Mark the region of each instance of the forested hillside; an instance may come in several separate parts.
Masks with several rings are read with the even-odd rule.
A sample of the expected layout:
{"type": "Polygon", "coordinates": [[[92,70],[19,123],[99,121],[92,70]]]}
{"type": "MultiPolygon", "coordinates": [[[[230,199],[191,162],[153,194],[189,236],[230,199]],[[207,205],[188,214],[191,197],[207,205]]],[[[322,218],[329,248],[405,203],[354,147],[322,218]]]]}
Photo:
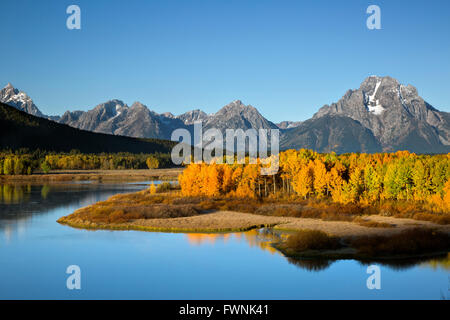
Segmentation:
{"type": "Polygon", "coordinates": [[[119,152],[140,153],[169,153],[175,142],[163,140],[155,139],[134,138],[97,133],[78,129],[49,120],[33,116],[8,105],[0,103],[0,150],[10,149],[15,150],[22,148],[26,148],[30,150],[42,150],[60,152],[69,152],[74,149],[84,153],[115,153],[119,152]]]}

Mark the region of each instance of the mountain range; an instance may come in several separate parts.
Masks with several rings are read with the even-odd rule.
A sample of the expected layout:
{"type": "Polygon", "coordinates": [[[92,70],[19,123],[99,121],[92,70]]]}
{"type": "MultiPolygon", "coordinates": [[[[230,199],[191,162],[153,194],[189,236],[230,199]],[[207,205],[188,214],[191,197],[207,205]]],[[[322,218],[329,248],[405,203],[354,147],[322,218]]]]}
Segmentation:
{"type": "Polygon", "coordinates": [[[176,116],[169,112],[158,114],[139,102],[134,102],[130,107],[121,100],[114,99],[98,105],[88,111],[67,111],[61,116],[47,116],[42,113],[27,94],[15,88],[10,84],[0,91],[0,101],[30,114],[48,119],[80,129],[102,133],[141,138],[170,139],[172,131],[178,128],[193,129],[194,121],[203,121],[203,131],[210,128],[227,129],[280,129],[280,149],[301,148],[309,148],[321,152],[374,152],[404,150],[419,153],[450,153],[450,113],[439,111],[420,97],[416,88],[411,85],[402,85],[395,78],[372,76],[364,80],[358,89],[348,90],[340,100],[329,105],[324,105],[312,118],[305,121],[286,121],[276,124],[263,117],[255,107],[245,104],[239,100],[234,101],[221,108],[217,113],[209,114],[197,109],[176,116]]]}
{"type": "Polygon", "coordinates": [[[34,116],[9,105],[0,102],[0,150],[17,150],[23,148],[30,150],[35,150],[61,152],[69,152],[72,150],[78,150],[84,153],[115,153],[119,152],[140,153],[169,153],[176,143],[171,141],[156,139],[152,139],[136,138],[106,134],[77,129],[67,125],[58,123],[54,121],[40,117],[34,116]]]}

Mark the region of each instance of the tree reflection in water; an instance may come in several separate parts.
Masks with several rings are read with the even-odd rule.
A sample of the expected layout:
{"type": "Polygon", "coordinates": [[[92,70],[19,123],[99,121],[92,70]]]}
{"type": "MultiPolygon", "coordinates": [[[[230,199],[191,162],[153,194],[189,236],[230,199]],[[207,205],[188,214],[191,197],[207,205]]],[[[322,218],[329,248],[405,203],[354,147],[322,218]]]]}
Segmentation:
{"type": "MultiPolygon", "coordinates": [[[[276,243],[285,239],[289,234],[284,232],[278,231],[271,228],[264,228],[260,229],[253,229],[245,232],[225,233],[186,233],[188,243],[195,246],[207,244],[214,244],[220,242],[225,243],[231,241],[245,241],[251,247],[257,247],[272,254],[283,254],[273,247],[273,243],[276,243]]],[[[450,254],[431,258],[398,259],[396,260],[368,260],[358,261],[362,265],[379,264],[390,268],[394,270],[405,270],[420,265],[435,268],[442,268],[446,270],[450,270],[450,254]]],[[[314,259],[296,258],[286,257],[288,262],[302,269],[315,272],[324,270],[331,266],[337,260],[316,258],[314,259]]]]}

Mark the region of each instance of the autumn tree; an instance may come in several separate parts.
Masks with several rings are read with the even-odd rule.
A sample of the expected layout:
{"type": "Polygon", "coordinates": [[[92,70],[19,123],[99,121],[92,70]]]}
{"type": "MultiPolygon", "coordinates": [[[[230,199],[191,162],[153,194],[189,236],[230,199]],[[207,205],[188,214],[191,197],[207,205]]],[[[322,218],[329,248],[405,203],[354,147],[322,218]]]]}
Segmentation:
{"type": "Polygon", "coordinates": [[[205,179],[204,194],[208,196],[217,196],[220,194],[221,182],[221,174],[220,169],[219,169],[217,164],[214,163],[206,166],[205,179]]]}
{"type": "Polygon", "coordinates": [[[7,157],[4,161],[3,171],[5,175],[10,175],[14,173],[14,161],[11,157],[7,157]]]}
{"type": "Polygon", "coordinates": [[[364,172],[364,187],[363,198],[368,202],[366,203],[371,203],[380,200],[382,192],[382,177],[377,169],[370,164],[365,167],[364,172]]]}
{"type": "Polygon", "coordinates": [[[412,177],[411,168],[403,161],[401,162],[395,162],[389,165],[388,166],[384,180],[385,192],[388,198],[400,200],[404,199],[408,200],[412,190],[412,177]]]}
{"type": "Polygon", "coordinates": [[[313,162],[309,161],[308,165],[301,168],[297,175],[294,177],[293,184],[293,188],[294,190],[297,194],[305,199],[311,194],[313,190],[314,174],[313,170],[314,166],[313,162]]]}
{"type": "Polygon", "coordinates": [[[155,157],[151,156],[147,158],[146,163],[148,168],[151,169],[155,169],[159,168],[160,162],[159,164],[159,160],[155,157]]]}
{"type": "Polygon", "coordinates": [[[150,194],[155,194],[157,191],[157,189],[154,183],[152,182],[149,189],[150,194]]]}
{"type": "Polygon", "coordinates": [[[211,196],[226,195],[244,197],[279,197],[286,193],[295,192],[290,196],[297,196],[304,199],[315,196],[320,199],[330,197],[332,201],[345,204],[350,203],[359,203],[368,205],[388,199],[399,200],[417,200],[431,202],[435,208],[446,208],[444,201],[448,200],[448,181],[450,177],[450,154],[444,155],[417,155],[413,153],[405,152],[370,154],[319,154],[310,150],[303,149],[298,151],[294,150],[288,150],[279,154],[280,171],[269,176],[262,175],[259,169],[264,165],[262,160],[258,159],[257,164],[209,164],[201,163],[188,165],[179,178],[182,194],[191,196],[204,195],[211,196]]]}
{"type": "Polygon", "coordinates": [[[41,170],[46,174],[48,174],[50,172],[51,168],[49,161],[46,160],[41,163],[41,170]]]}
{"type": "Polygon", "coordinates": [[[313,169],[313,187],[315,195],[319,198],[321,198],[325,196],[327,188],[328,183],[327,179],[328,177],[326,168],[324,164],[321,160],[318,159],[314,160],[314,161],[312,165],[313,169]]]}
{"type": "Polygon", "coordinates": [[[222,173],[222,184],[220,188],[221,193],[223,194],[227,194],[232,190],[233,186],[233,179],[232,174],[233,176],[233,172],[232,167],[227,164],[223,164],[221,165],[222,173]]]}
{"type": "Polygon", "coordinates": [[[432,183],[430,175],[430,169],[427,163],[421,160],[417,160],[414,165],[412,172],[412,177],[414,197],[415,200],[425,200],[427,196],[429,196],[432,191],[432,183]]]}

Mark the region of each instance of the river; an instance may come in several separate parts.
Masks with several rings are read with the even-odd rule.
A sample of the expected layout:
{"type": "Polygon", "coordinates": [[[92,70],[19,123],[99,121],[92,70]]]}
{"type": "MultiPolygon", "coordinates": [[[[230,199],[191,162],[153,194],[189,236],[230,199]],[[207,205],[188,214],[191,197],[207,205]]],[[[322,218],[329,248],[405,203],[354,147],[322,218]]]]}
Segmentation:
{"type": "Polygon", "coordinates": [[[254,230],[247,232],[220,234],[193,234],[127,231],[91,231],[71,228],[57,223],[58,218],[71,213],[78,208],[106,199],[113,194],[136,191],[147,187],[148,183],[94,184],[76,183],[37,185],[0,185],[0,299],[439,299],[450,298],[450,258],[410,263],[405,265],[380,265],[380,289],[367,289],[368,265],[354,260],[322,261],[295,261],[289,260],[270,246],[270,241],[280,236],[270,230],[254,230]],[[69,276],[66,272],[69,265],[79,266],[81,273],[81,289],[69,290],[65,284],[69,276]]]}

